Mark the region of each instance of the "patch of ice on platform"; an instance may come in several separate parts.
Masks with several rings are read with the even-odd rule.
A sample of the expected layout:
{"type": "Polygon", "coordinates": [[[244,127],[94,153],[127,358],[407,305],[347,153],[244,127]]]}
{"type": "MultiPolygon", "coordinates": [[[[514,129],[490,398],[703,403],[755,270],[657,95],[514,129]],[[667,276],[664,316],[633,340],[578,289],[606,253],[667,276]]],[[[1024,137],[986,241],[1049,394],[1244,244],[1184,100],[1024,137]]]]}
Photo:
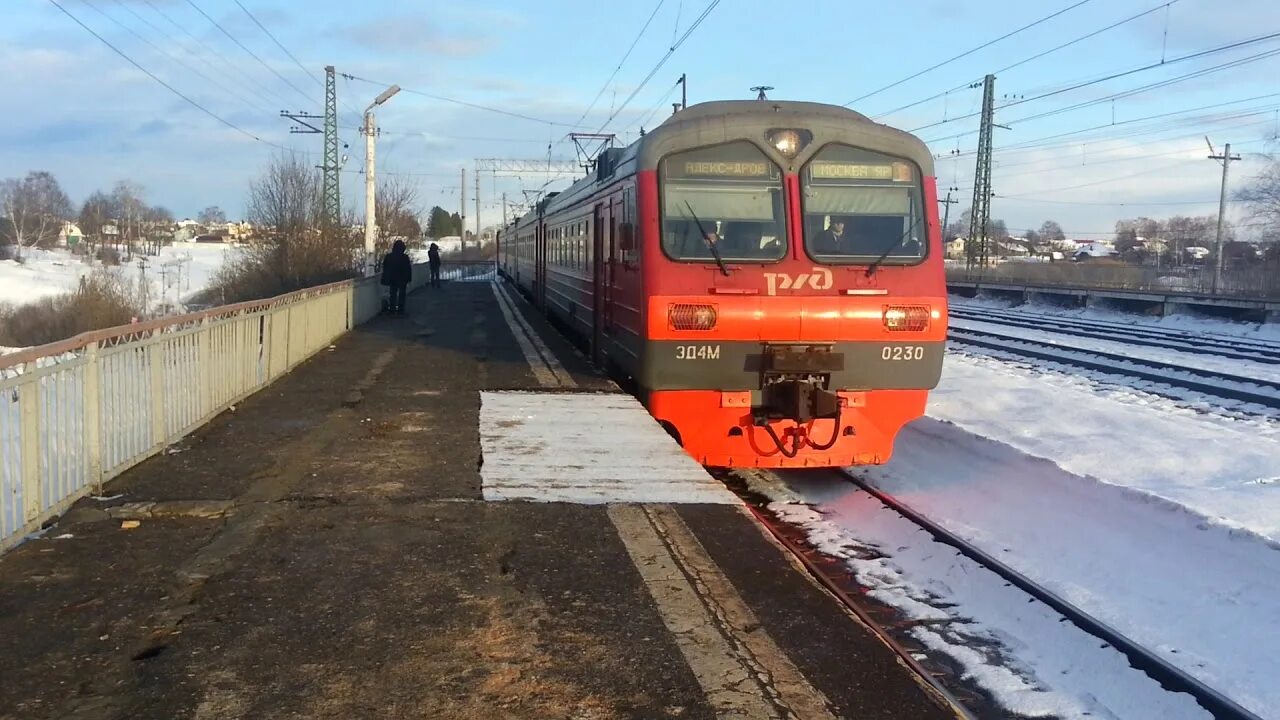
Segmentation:
{"type": "Polygon", "coordinates": [[[685,453],[634,398],[621,394],[514,392],[485,392],[481,394],[480,426],[483,494],[486,500],[519,500],[589,504],[618,503],[680,503],[739,504],[740,500],[685,453]]]}

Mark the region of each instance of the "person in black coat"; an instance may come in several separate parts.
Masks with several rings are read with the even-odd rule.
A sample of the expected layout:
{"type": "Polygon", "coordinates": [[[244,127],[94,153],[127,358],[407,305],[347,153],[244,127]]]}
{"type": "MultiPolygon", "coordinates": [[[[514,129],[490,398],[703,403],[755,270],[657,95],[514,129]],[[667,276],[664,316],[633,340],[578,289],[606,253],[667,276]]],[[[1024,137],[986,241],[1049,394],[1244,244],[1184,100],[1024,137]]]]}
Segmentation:
{"type": "Polygon", "coordinates": [[[434,242],[430,244],[428,251],[428,260],[430,272],[431,287],[440,287],[440,270],[441,260],[438,246],[434,242]]]}
{"type": "Polygon", "coordinates": [[[384,257],[382,264],[382,274],[381,283],[390,288],[389,312],[404,315],[407,286],[412,278],[412,263],[406,252],[405,242],[397,240],[394,244],[391,252],[384,257]]]}

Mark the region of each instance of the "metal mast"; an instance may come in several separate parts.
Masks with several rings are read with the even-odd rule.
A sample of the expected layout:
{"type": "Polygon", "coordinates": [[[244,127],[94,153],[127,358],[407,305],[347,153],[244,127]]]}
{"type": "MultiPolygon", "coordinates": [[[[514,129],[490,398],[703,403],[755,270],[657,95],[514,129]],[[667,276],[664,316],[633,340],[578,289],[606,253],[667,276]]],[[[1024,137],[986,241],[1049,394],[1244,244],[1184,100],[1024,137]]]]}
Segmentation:
{"type": "Polygon", "coordinates": [[[967,267],[971,268],[976,263],[982,267],[986,266],[989,253],[989,239],[987,235],[990,217],[993,118],[994,114],[994,89],[995,75],[987,74],[983,82],[983,107],[982,111],[974,181],[974,191],[971,209],[971,218],[966,248],[967,267]]]}
{"type": "Polygon", "coordinates": [[[340,163],[337,120],[335,66],[326,66],[323,172],[323,207],[324,223],[330,230],[339,227],[341,211],[340,193],[339,189],[340,163]]]}

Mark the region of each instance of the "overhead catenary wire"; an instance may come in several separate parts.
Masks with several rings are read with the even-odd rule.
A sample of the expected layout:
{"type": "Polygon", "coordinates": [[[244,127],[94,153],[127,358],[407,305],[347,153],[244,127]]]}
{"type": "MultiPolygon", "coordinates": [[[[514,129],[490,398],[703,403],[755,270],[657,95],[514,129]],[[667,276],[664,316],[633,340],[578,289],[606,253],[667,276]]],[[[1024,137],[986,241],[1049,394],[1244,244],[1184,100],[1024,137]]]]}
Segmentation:
{"type": "MultiPolygon", "coordinates": [[[[242,79],[252,85],[257,96],[272,105],[279,104],[275,93],[216,48],[210,45],[190,31],[187,26],[175,20],[152,0],[143,0],[151,9],[177,30],[196,43],[207,52],[219,59],[229,69],[234,71],[242,79]]],[[[119,4],[124,5],[129,0],[116,0],[119,4]]]]}
{"type": "Polygon", "coordinates": [[[265,140],[247,130],[215,113],[160,78],[91,28],[65,7],[57,0],[48,0],[72,20],[118,55],[140,71],[181,99],[221,124],[258,142],[280,149],[291,152],[301,152],[292,148],[265,140]]]}
{"type": "MultiPolygon", "coordinates": [[[[1159,10],[1168,8],[1181,0],[1170,0],[1116,22],[1083,35],[996,70],[992,74],[999,75],[1005,72],[1029,63],[1142,18],[1159,10]]],[[[910,103],[876,115],[877,119],[941,98],[950,93],[969,88],[972,83],[965,83],[955,87],[921,100],[910,103]]]]}
{"type": "Polygon", "coordinates": [[[622,104],[612,112],[608,119],[595,132],[601,134],[630,103],[670,58],[689,38],[719,4],[722,0],[712,0],[686,30],[684,34],[679,37],[622,104]]]}
{"type": "Polygon", "coordinates": [[[203,10],[192,0],[185,1],[224,35],[270,72],[308,101],[313,101],[314,99],[263,59],[231,33],[220,23],[203,10]]]}
{"type": "Polygon", "coordinates": [[[664,4],[666,0],[658,0],[653,10],[614,69],[610,76],[603,84],[591,102],[574,124],[576,125],[582,122],[594,107],[626,62],[664,4]]]}
{"type": "Polygon", "coordinates": [[[1020,33],[1044,23],[1072,10],[1088,3],[1093,0],[1078,0],[1077,2],[1008,33],[938,63],[899,80],[888,84],[842,104],[846,107],[898,86],[993,45],[1020,33]]]}
{"type": "MultiPolygon", "coordinates": [[[[440,101],[512,117],[551,126],[562,127],[581,127],[574,124],[559,122],[471,102],[414,89],[401,86],[401,92],[420,96],[440,101]]],[[[392,84],[362,77],[347,73],[340,73],[345,79],[385,87],[392,84]]]]}
{"type": "MultiPolygon", "coordinates": [[[[180,57],[169,52],[127,25],[98,7],[92,0],[79,0],[85,5],[103,17],[131,35],[158,54],[163,56],[189,72],[201,78],[252,109],[262,112],[266,112],[263,106],[231,89],[219,81],[207,75],[197,67],[193,67],[180,57]]],[[[136,11],[124,4],[120,0],[116,0],[117,4],[124,8],[140,21],[147,25],[157,32],[164,33],[158,27],[141,17],[136,11]]]]}
{"type": "MultiPolygon", "coordinates": [[[[1076,83],[1027,98],[1018,99],[1000,106],[1000,110],[1044,99],[1087,87],[1154,69],[1187,61],[1265,41],[1280,38],[1280,32],[1268,34],[1230,43],[1177,57],[1164,62],[1154,63],[1109,74],[1102,77],[1076,83]]],[[[930,128],[976,117],[979,113],[971,113],[944,120],[931,123],[914,128],[909,131],[913,133],[930,128]]],[[[1201,73],[1198,70],[1188,74],[1201,73]]],[[[961,136],[973,133],[960,133],[961,136]]]]}
{"type": "Polygon", "coordinates": [[[278,40],[275,35],[262,24],[254,14],[247,9],[239,0],[232,0],[267,37],[289,57],[302,72],[313,79],[323,88],[324,86],[324,81],[320,79],[318,74],[308,70],[289,49],[278,40]]]}

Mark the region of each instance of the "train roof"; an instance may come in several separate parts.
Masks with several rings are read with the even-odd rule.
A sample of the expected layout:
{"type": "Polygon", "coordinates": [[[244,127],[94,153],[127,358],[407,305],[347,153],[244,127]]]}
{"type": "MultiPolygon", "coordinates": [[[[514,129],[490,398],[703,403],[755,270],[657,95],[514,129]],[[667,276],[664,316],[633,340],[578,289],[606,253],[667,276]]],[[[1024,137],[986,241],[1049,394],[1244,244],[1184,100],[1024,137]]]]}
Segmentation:
{"type": "Polygon", "coordinates": [[[836,142],[907,158],[917,163],[926,177],[934,174],[933,158],[926,145],[912,134],[874,121],[862,114],[840,106],[805,101],[728,100],[698,103],[670,116],[658,126],[625,148],[611,148],[602,153],[594,170],[562,192],[547,197],[539,204],[544,212],[571,205],[594,192],[596,188],[637,171],[656,169],[662,157],[681,150],[754,137],[771,157],[790,172],[798,171],[824,144],[836,142]],[[805,129],[813,133],[814,140],[792,160],[786,160],[769,149],[764,138],[769,131],[783,128],[805,129]]]}

